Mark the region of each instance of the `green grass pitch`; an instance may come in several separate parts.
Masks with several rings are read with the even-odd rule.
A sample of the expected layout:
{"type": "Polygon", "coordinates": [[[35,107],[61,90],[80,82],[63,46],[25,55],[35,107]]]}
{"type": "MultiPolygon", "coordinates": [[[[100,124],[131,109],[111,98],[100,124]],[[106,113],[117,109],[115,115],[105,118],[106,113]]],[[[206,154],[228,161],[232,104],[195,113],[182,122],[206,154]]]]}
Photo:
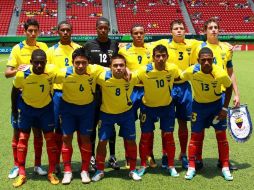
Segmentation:
{"type": "MultiPolygon", "coordinates": [[[[230,149],[230,161],[240,167],[238,171],[233,172],[234,181],[230,182],[225,181],[221,176],[221,171],[216,166],[218,156],[214,130],[211,128],[206,131],[203,151],[204,163],[204,168],[198,172],[196,177],[191,182],[184,179],[185,172],[181,167],[180,163],[177,158],[179,154],[179,145],[177,135],[177,123],[176,125],[175,135],[176,147],[176,153],[175,162],[177,170],[180,172],[180,177],[176,178],[170,177],[167,172],[159,167],[155,169],[148,169],[148,173],[144,176],[140,182],[134,182],[128,178],[128,172],[124,167],[124,151],[122,138],[117,137],[116,155],[121,165],[121,171],[114,171],[110,169],[106,169],[105,178],[100,182],[83,185],[80,178],[80,155],[75,138],[73,142],[74,146],[73,161],[74,178],[71,184],[65,187],[61,184],[54,186],[49,183],[45,177],[40,177],[33,174],[33,158],[34,154],[33,149],[33,136],[31,135],[26,165],[28,177],[28,182],[18,189],[98,189],[148,189],[175,189],[173,190],[184,189],[192,190],[201,189],[214,189],[218,190],[237,189],[252,189],[254,184],[254,172],[253,168],[254,162],[254,139],[252,138],[247,142],[242,144],[234,142],[228,134],[230,149]]],[[[12,83],[12,79],[5,79],[4,75],[5,65],[9,55],[0,55],[0,70],[1,74],[0,79],[0,189],[12,189],[13,180],[8,179],[8,173],[13,165],[12,151],[11,147],[12,129],[10,122],[10,94],[12,83]]],[[[254,87],[253,83],[254,77],[254,52],[235,52],[233,58],[234,68],[237,76],[241,97],[241,103],[247,103],[253,120],[254,120],[254,87]]],[[[161,145],[160,130],[157,128],[155,132],[155,139],[154,152],[157,163],[160,165],[161,151],[161,145]]],[[[42,162],[43,167],[47,168],[47,163],[45,145],[44,141],[42,162]]],[[[136,126],[137,132],[137,141],[139,141],[140,131],[138,122],[136,126]]]]}

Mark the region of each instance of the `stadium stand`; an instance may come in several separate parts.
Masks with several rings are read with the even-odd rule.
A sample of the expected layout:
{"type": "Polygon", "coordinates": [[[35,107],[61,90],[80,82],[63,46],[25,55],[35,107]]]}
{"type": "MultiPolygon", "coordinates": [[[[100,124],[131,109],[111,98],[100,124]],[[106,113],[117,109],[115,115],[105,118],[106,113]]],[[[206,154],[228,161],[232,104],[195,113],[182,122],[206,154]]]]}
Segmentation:
{"type": "Polygon", "coordinates": [[[203,22],[212,17],[216,17],[220,24],[221,33],[244,33],[244,32],[248,33],[253,32],[254,25],[254,21],[250,20],[254,14],[251,9],[246,0],[215,0],[211,1],[209,0],[191,1],[185,0],[185,4],[191,19],[194,27],[197,33],[198,34],[202,33],[203,22]]]}
{"type": "Polygon", "coordinates": [[[130,29],[133,24],[138,23],[144,25],[147,33],[169,33],[169,25],[172,20],[177,19],[183,19],[178,1],[174,1],[173,0],[171,4],[167,3],[170,1],[155,1],[147,0],[137,1],[136,4],[132,3],[128,0],[115,0],[116,13],[118,25],[119,32],[122,34],[129,33],[130,29]]]}
{"type": "Polygon", "coordinates": [[[22,8],[19,21],[19,26],[17,30],[17,35],[22,35],[23,33],[23,23],[29,18],[33,17],[37,19],[40,24],[40,27],[42,35],[53,35],[56,33],[57,19],[57,9],[58,5],[56,0],[52,1],[46,1],[46,3],[45,4],[43,0],[41,4],[37,1],[29,0],[25,0],[24,2],[23,0],[22,8]]]}
{"type": "Polygon", "coordinates": [[[80,3],[75,0],[67,0],[66,3],[66,18],[73,26],[73,32],[76,34],[83,34],[81,35],[88,34],[95,34],[96,32],[95,27],[97,18],[98,19],[101,15],[102,17],[102,4],[101,0],[88,1],[80,2],[80,3]]]}
{"type": "Polygon", "coordinates": [[[1,0],[0,3],[0,16],[1,20],[0,35],[7,35],[9,26],[11,20],[12,14],[14,10],[14,1],[5,1],[1,0]]]}

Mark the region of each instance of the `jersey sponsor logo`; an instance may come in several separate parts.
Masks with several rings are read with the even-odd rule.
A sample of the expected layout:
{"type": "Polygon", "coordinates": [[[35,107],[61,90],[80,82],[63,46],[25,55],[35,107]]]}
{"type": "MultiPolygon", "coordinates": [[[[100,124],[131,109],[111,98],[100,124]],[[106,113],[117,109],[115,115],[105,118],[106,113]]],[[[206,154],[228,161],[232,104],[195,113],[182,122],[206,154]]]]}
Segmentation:
{"type": "Polygon", "coordinates": [[[21,56],[31,56],[31,54],[21,54],[21,56]]]}
{"type": "Polygon", "coordinates": [[[91,50],[92,54],[94,52],[100,52],[100,50],[91,50]]]}
{"type": "Polygon", "coordinates": [[[64,56],[62,54],[58,54],[54,55],[57,57],[64,56]]]}
{"type": "Polygon", "coordinates": [[[38,82],[29,82],[25,84],[30,84],[28,85],[33,84],[38,84],[38,82]]]}

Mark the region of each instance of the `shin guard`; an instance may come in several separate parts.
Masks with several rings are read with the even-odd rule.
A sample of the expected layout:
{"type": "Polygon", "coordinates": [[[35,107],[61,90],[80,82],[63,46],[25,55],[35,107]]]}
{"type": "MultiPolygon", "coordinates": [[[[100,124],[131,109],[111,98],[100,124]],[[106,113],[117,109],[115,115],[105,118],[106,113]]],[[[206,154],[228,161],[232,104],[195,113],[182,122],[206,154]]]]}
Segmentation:
{"type": "Polygon", "coordinates": [[[168,166],[170,167],[174,167],[174,163],[175,151],[175,144],[173,134],[173,132],[166,132],[162,131],[162,140],[165,146],[165,148],[168,158],[168,166]]]}
{"type": "Polygon", "coordinates": [[[197,158],[197,154],[198,150],[201,146],[203,142],[203,137],[202,133],[196,133],[192,132],[191,135],[191,137],[189,145],[188,153],[189,163],[189,167],[195,168],[195,162],[197,158]]]}
{"type": "Polygon", "coordinates": [[[25,172],[25,165],[27,153],[28,146],[28,142],[30,134],[26,133],[20,132],[18,145],[17,146],[17,153],[19,169],[19,175],[26,175],[25,172]]]}
{"type": "Polygon", "coordinates": [[[141,166],[147,167],[146,166],[146,161],[148,156],[150,156],[149,153],[151,152],[150,147],[151,142],[153,138],[152,139],[153,133],[143,133],[142,132],[140,141],[139,146],[139,150],[141,161],[141,166]]]}

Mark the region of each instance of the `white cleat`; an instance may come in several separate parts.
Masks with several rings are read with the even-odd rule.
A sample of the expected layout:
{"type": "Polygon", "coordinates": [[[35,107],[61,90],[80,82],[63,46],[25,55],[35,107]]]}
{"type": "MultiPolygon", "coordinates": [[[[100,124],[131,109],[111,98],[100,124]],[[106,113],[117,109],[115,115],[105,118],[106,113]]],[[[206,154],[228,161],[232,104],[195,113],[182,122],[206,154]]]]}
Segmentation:
{"type": "Polygon", "coordinates": [[[138,181],[142,179],[139,175],[137,171],[138,170],[132,170],[131,172],[130,170],[129,177],[131,177],[134,181],[138,181]]]}
{"type": "Polygon", "coordinates": [[[19,167],[18,166],[14,166],[11,170],[8,176],[9,179],[12,179],[16,178],[19,174],[19,167]]]}
{"type": "Polygon", "coordinates": [[[104,177],[104,172],[100,170],[97,170],[95,174],[92,178],[92,181],[96,182],[100,180],[104,177]]]}
{"type": "Polygon", "coordinates": [[[86,184],[91,182],[91,180],[89,176],[89,173],[88,172],[83,170],[80,175],[81,175],[82,183],[85,183],[86,184]]]}
{"type": "Polygon", "coordinates": [[[34,168],[34,172],[37,174],[42,176],[47,175],[47,171],[42,169],[40,166],[35,166],[34,168]]]}
{"type": "Polygon", "coordinates": [[[66,185],[71,183],[72,177],[72,172],[64,172],[64,176],[62,180],[62,184],[66,185]]]}

